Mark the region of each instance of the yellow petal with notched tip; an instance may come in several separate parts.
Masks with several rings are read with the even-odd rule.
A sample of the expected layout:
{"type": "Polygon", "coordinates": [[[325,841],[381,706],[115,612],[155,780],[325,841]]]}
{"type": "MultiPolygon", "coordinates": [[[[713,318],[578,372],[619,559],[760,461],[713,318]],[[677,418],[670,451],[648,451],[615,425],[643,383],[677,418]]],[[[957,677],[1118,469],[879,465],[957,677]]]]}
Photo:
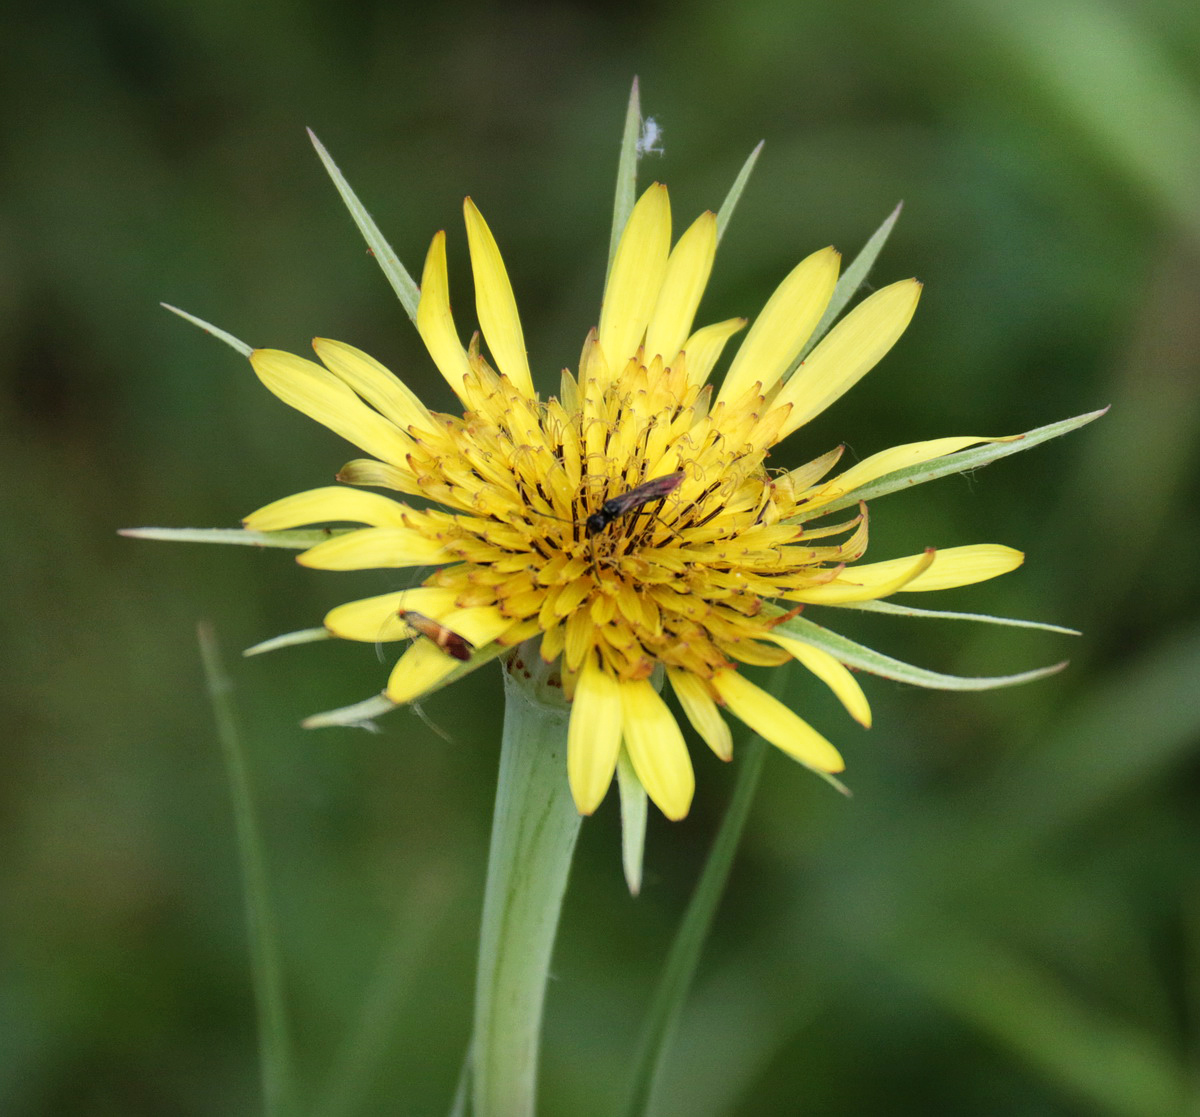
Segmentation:
{"type": "Polygon", "coordinates": [[[437,542],[412,529],[404,527],[372,527],[334,537],[313,547],[297,556],[297,562],[307,567],[336,570],[395,568],[449,562],[453,557],[437,542]]]}
{"type": "Polygon", "coordinates": [[[406,458],[413,448],[413,442],[391,422],[362,402],[353,390],[326,369],[316,363],[280,350],[259,349],[252,352],[249,359],[260,380],[277,397],[375,456],[407,471],[406,458]]]}
{"type": "Polygon", "coordinates": [[[706,382],[720,356],[727,341],[747,324],[747,318],[734,318],[703,327],[691,335],[682,346],[686,355],[687,374],[690,385],[699,385],[706,382]]]}
{"type": "Polygon", "coordinates": [[[622,681],[619,685],[625,748],[639,780],[649,796],[668,819],[678,820],[686,816],[694,793],[694,774],[684,739],[674,716],[648,680],[622,681]]]}
{"type": "Polygon", "coordinates": [[[346,603],[333,608],[324,618],[324,627],[339,638],[365,642],[388,641],[412,636],[412,629],[398,617],[399,609],[411,609],[429,616],[446,612],[454,608],[454,591],[433,587],[413,587],[413,588],[346,603]]]}
{"type": "Polygon", "coordinates": [[[534,392],[521,323],[510,281],[497,244],[486,222],[469,196],[463,203],[476,296],[476,305],[479,324],[497,367],[527,398],[533,398],[534,392]]]}
{"type": "MultiPolygon", "coordinates": [[[[993,544],[976,544],[938,550],[929,568],[899,588],[903,592],[931,591],[973,584],[1005,574],[1019,567],[1024,561],[1024,553],[1006,546],[993,544]]],[[[846,577],[858,578],[865,569],[870,579],[884,581],[913,559],[909,557],[848,568],[845,573],[846,577]]]]}
{"type": "Polygon", "coordinates": [[[603,799],[612,781],[620,749],[622,732],[622,710],[616,678],[602,669],[589,657],[577,677],[568,731],[568,780],[575,803],[580,814],[591,815],[603,799]]]}
{"type": "Polygon", "coordinates": [[[669,200],[666,186],[655,183],[644,193],[632,210],[616,251],[604,295],[598,333],[600,347],[610,368],[621,368],[637,351],[658,298],[666,272],[670,243],[671,222],[669,200]]]}
{"type": "Polygon", "coordinates": [[[428,430],[434,426],[428,410],[416,395],[381,363],[359,349],[342,342],[317,337],[313,342],[313,348],[326,367],[387,418],[403,430],[412,427],[428,430]]]}
{"type": "Polygon", "coordinates": [[[783,387],[774,401],[775,406],[793,405],[778,438],[784,438],[824,410],[853,386],[882,359],[903,333],[914,314],[921,291],[921,284],[914,279],[894,283],[871,295],[857,306],[820,342],[783,387]]]}
{"type": "Polygon", "coordinates": [[[879,563],[855,565],[845,568],[834,581],[783,594],[790,600],[813,604],[837,605],[882,598],[906,588],[933,564],[937,552],[931,549],[923,554],[879,563]]]}
{"type": "Polygon", "coordinates": [[[385,496],[347,487],[329,486],[292,495],[275,501],[244,517],[243,524],[248,530],[269,531],[282,530],[305,525],[346,521],[374,526],[404,526],[405,506],[385,496]]]}
{"type": "Polygon", "coordinates": [[[871,713],[868,700],[854,675],[840,662],[824,650],[780,634],[772,633],[768,637],[792,654],[794,658],[819,679],[826,684],[853,718],[868,729],[871,725],[871,713]]]}
{"type": "Polygon", "coordinates": [[[762,737],[806,766],[822,772],[835,773],[844,770],[844,760],[828,741],[783,703],[751,682],[735,670],[718,671],[713,677],[712,682],[720,697],[737,717],[762,737]]]}
{"type": "Polygon", "coordinates": [[[812,254],[799,263],[773,293],[743,342],[724,381],[717,400],[732,401],[740,397],[756,380],[768,391],[788,369],[804,347],[827,307],[837,281],[841,257],[835,248],[827,247],[812,254]]]}
{"type": "Polygon", "coordinates": [[[701,678],[687,671],[668,667],[667,671],[673,690],[694,729],[720,759],[727,761],[732,758],[732,736],[728,725],[721,716],[718,707],[701,678]]]}
{"type": "Polygon", "coordinates": [[[645,355],[648,361],[661,354],[665,364],[671,365],[687,338],[711,271],[717,245],[717,225],[715,213],[705,211],[685,232],[670,254],[663,283],[648,325],[645,344],[645,355]]]}
{"type": "Polygon", "coordinates": [[[439,231],[434,237],[427,256],[422,278],[421,295],[418,305],[416,324],[421,337],[436,366],[458,396],[463,394],[463,379],[470,371],[468,360],[455,328],[450,305],[444,231],[439,231]]]}
{"type": "Polygon", "coordinates": [[[820,490],[818,495],[806,502],[805,512],[828,503],[868,483],[895,471],[948,455],[980,442],[1005,441],[987,436],[961,436],[936,439],[900,445],[872,455],[831,479],[820,490]]]}

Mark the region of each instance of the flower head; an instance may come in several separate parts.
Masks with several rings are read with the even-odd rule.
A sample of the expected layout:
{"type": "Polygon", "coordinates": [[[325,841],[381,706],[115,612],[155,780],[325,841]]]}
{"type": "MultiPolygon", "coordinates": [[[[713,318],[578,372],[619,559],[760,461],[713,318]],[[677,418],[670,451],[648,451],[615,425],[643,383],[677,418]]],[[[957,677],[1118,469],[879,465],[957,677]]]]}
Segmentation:
{"type": "Polygon", "coordinates": [[[914,313],[921,289],[914,279],[894,283],[865,298],[800,361],[834,294],[841,258],[832,247],[813,252],[785,277],[746,333],[717,389],[710,378],[726,344],[748,324],[741,318],[696,327],[695,319],[717,248],[718,219],[702,213],[673,244],[668,189],[656,183],[633,206],[612,261],[597,327],[587,334],[576,372],[563,371],[558,394],[544,398],[535,389],[514,294],[495,238],[470,198],[464,208],[480,331],[465,348],[450,311],[444,233],[435,235],[424,266],[416,324],[429,354],[462,404],[462,414],[433,413],[385,367],[348,344],[316,339],[317,362],[265,348],[250,355],[256,373],[276,395],[358,445],[369,455],[344,465],[336,485],[285,497],[247,516],[245,528],[266,532],[341,521],[365,526],[332,536],[298,556],[303,565],[325,569],[436,567],[422,585],[339,606],[324,619],[329,633],[356,641],[399,640],[419,633],[392,669],[385,693],[393,703],[409,702],[443,682],[472,651],[524,644],[559,669],[571,703],[567,773],[577,807],[590,814],[605,795],[623,748],[647,793],[669,818],[686,815],[693,793],[693,769],[680,727],[658,688],[662,667],[682,710],[701,738],[723,760],[733,753],[727,711],[815,772],[836,773],[844,766],[838,751],[795,712],[748,679],[739,668],[798,660],[830,688],[854,719],[868,726],[870,706],[844,661],[788,622],[807,604],[837,606],[975,582],[1014,569],[1023,557],[1011,548],[984,544],[867,563],[867,507],[852,495],[881,477],[988,440],[971,436],[893,447],[834,475],[841,447],[787,473],[767,469],[767,453],[850,389],[896,343],[914,313]]]}

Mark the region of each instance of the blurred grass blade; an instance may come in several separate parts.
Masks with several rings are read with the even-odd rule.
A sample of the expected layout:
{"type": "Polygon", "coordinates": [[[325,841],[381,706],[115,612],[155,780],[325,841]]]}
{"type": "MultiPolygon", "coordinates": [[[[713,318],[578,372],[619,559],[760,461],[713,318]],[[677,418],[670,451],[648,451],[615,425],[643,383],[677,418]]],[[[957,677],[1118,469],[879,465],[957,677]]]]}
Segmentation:
{"type": "Polygon", "coordinates": [[[617,773],[620,798],[622,837],[622,864],[627,885],[632,896],[638,896],[641,887],[647,817],[647,793],[635,773],[624,749],[621,749],[618,759],[617,773]]]}
{"type": "Polygon", "coordinates": [[[271,903],[263,847],[254,806],[250,775],[231,698],[232,684],[222,666],[214,634],[207,624],[198,625],[198,638],[208,690],[232,796],[237,842],[244,891],[252,977],[257,1013],[261,1081],[266,1117],[286,1117],[294,1112],[291,1044],[285,1007],[277,928],[271,903]]]}
{"type": "Polygon", "coordinates": [[[313,131],[308,129],[308,135],[326,170],[384,274],[411,320],[415,323],[420,294],[418,286],[404,267],[374,221],[313,131]]]}
{"type": "Polygon", "coordinates": [[[822,506],[819,514],[823,516],[856,505],[861,501],[869,501],[883,495],[953,474],[978,469],[994,461],[1032,448],[1044,442],[1071,432],[1106,414],[1108,407],[1034,429],[1002,442],[991,443],[904,468],[882,476],[822,506]]]}
{"type": "Polygon", "coordinates": [[[850,265],[845,269],[839,278],[829,304],[813,333],[787,374],[789,376],[827,332],[852,297],[862,285],[886,243],[903,207],[901,201],[869,239],[850,265]]]}
{"type": "Polygon", "coordinates": [[[933,689],[960,691],[975,691],[1001,688],[1029,682],[1058,673],[1068,665],[1065,661],[1045,667],[1006,676],[958,676],[939,673],[908,664],[861,645],[801,617],[796,617],[782,624],[775,630],[781,634],[799,639],[832,655],[846,666],[912,685],[933,689]]]}
{"type": "Polygon", "coordinates": [[[625,119],[620,150],[614,205],[613,221],[606,277],[611,270],[619,242],[636,200],[636,187],[638,155],[638,142],[641,132],[642,121],[640,106],[639,82],[636,76],[633,81],[625,119]]]}
{"type": "Polygon", "coordinates": [[[1044,622],[1039,622],[971,613],[931,610],[897,604],[890,601],[877,600],[842,604],[839,608],[920,618],[962,620],[1011,627],[1032,629],[1074,636],[1083,635],[1079,630],[1044,622]]]}
{"type": "Polygon", "coordinates": [[[1188,1112],[1184,1103],[1189,1094],[1188,1073],[1181,1061],[1149,1031],[1114,1017],[1112,1009],[1080,1002],[1053,972],[1039,971],[996,942],[946,928],[943,920],[937,933],[913,941],[912,956],[898,960],[900,971],[946,1008],[1011,1049],[1070,1094],[1087,1099],[1087,1113],[1117,1117],[1157,1117],[1188,1112]]]}
{"type": "Polygon", "coordinates": [[[306,629],[280,635],[261,642],[243,650],[242,657],[250,657],[287,647],[330,639],[333,635],[329,630],[322,627],[306,629]]]}
{"type": "Polygon", "coordinates": [[[248,358],[254,349],[231,334],[202,319],[168,303],[163,302],[159,304],[164,308],[203,330],[228,345],[241,355],[248,358]]]}
{"type": "MultiPolygon", "coordinates": [[[[669,953],[646,1015],[633,1064],[628,1100],[622,1112],[627,1117],[652,1117],[655,1087],[697,968],[701,951],[721,899],[760,778],[766,754],[766,743],[756,736],[735,754],[739,768],[734,791],[700,878],[669,953]]],[[[777,671],[772,674],[777,679],[785,673],[777,671]]]]}
{"type": "Polygon", "coordinates": [[[717,214],[717,237],[719,243],[747,184],[749,178],[762,151],[765,141],[760,141],[752,151],[744,163],[717,214]]]}
{"type": "Polygon", "coordinates": [[[179,542],[197,542],[256,546],[270,548],[295,549],[306,549],[352,529],[312,529],[265,532],[241,529],[203,528],[170,528],[144,527],[118,530],[118,534],[131,538],[179,542]]]}

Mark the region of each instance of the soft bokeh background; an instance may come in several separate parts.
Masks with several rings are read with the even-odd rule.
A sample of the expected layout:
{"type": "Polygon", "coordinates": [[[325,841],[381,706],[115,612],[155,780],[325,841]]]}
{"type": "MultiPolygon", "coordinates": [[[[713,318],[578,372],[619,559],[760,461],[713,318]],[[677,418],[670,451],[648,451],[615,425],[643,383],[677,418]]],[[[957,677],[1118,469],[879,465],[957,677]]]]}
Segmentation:
{"type": "MultiPolygon", "coordinates": [[[[452,402],[307,145],[306,124],[321,136],[412,269],[437,228],[449,228],[457,302],[471,305],[459,204],[471,192],[506,250],[541,388],[549,391],[597,317],[620,121],[633,73],[666,138],[642,177],[668,180],[680,221],[717,204],[755,141],[768,145],[719,257],[704,316],[753,313],[797,258],[831,241],[853,253],[900,198],[907,208],[874,279],[920,275],[927,290],[913,327],[883,366],[774,459],[792,465],[844,440],[858,457],[900,441],[958,433],[1009,434],[1112,403],[1110,416],[1068,439],[874,507],[873,554],[993,539],[1028,551],[1027,567],[998,582],[923,603],[1041,618],[1085,629],[1084,638],[853,615],[841,627],[885,651],[940,670],[999,674],[1071,657],[1067,673],[1023,689],[980,695],[933,694],[866,679],[878,726],[865,734],[798,672],[789,698],[846,751],[856,798],[847,802],[775,754],[674,1049],[657,1111],[663,1115],[928,1113],[1157,1115],[1200,1112],[1200,840],[1196,786],[1200,704],[1197,449],[1200,443],[1200,9],[1186,0],[934,0],[922,5],[820,2],[405,6],[369,1],[250,4],[61,1],[5,9],[0,178],[0,445],[4,636],[0,1000],[0,1113],[199,1115],[258,1112],[254,1017],[230,801],[198,660],[195,623],[211,620],[226,652],[258,792],[309,1115],[444,1113],[468,1036],[475,940],[497,755],[499,672],[493,667],[423,705],[387,718],[380,733],[299,730],[300,717],[375,693],[387,672],[371,647],[321,644],[242,661],[241,647],[315,623],[333,603],[397,586],[395,575],[306,572],[285,552],[133,542],[115,536],[123,525],[228,525],[273,497],[327,482],[351,449],[271,397],[234,353],[156,307],[173,301],[255,343],[303,350],[315,333],[352,341],[390,364],[436,407],[452,402]]],[[[697,748],[698,801],[684,824],[651,824],[645,894],[631,901],[620,877],[615,801],[585,825],[550,992],[543,1074],[546,1114],[607,1115],[621,1096],[638,1020],[729,793],[733,773],[697,748]]]]}

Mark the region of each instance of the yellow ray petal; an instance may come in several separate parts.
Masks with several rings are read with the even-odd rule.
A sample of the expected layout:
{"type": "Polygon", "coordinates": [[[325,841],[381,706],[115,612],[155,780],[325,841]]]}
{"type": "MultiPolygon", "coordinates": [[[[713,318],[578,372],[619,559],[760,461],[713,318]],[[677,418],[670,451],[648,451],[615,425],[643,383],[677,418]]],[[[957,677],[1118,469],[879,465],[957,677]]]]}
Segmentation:
{"type": "Polygon", "coordinates": [[[784,386],[774,402],[776,406],[793,405],[779,436],[784,438],[821,412],[842,395],[878,363],[901,336],[914,314],[922,286],[917,280],[905,280],[890,285],[871,295],[852,310],[817,346],[784,386]]]}
{"type": "Polygon", "coordinates": [[[686,354],[687,374],[690,385],[699,385],[706,382],[720,356],[727,341],[747,324],[747,318],[734,318],[703,327],[691,335],[682,346],[686,354]]]}
{"type": "Polygon", "coordinates": [[[364,404],[350,387],[318,364],[280,350],[260,349],[251,352],[250,361],[255,372],[266,387],[279,398],[373,455],[407,470],[406,459],[413,446],[412,441],[387,419],[364,404]]]}
{"type": "Polygon", "coordinates": [[[427,430],[433,429],[434,425],[428,411],[418,397],[382,364],[361,350],[342,342],[317,337],[313,342],[313,348],[326,367],[387,418],[403,430],[412,426],[427,430]]]}
{"type": "Polygon", "coordinates": [[[846,568],[831,582],[789,592],[785,596],[790,600],[814,604],[835,605],[882,598],[905,588],[932,566],[937,552],[931,549],[923,554],[879,563],[857,564],[846,568]]]}
{"type": "Polygon", "coordinates": [[[841,257],[835,248],[828,247],[811,254],[798,264],[773,293],[743,342],[722,385],[718,400],[731,401],[737,399],[757,380],[766,391],[773,386],[797,357],[818,323],[828,304],[837,281],[841,257]]]}
{"type": "Polygon", "coordinates": [[[721,698],[738,718],[765,739],[806,766],[821,772],[834,773],[844,770],[844,761],[833,746],[787,706],[751,682],[734,669],[715,673],[712,682],[721,698]]]}
{"type": "Polygon", "coordinates": [[[732,757],[732,736],[728,725],[720,715],[716,702],[712,698],[703,682],[695,675],[688,671],[667,667],[667,674],[682,708],[695,730],[721,760],[729,761],[732,757]]]}
{"type": "Polygon", "coordinates": [[[371,459],[355,459],[345,464],[338,472],[336,479],[344,484],[388,488],[411,495],[425,495],[407,465],[403,468],[371,459]]]}
{"type": "Polygon", "coordinates": [[[416,322],[418,330],[435,364],[456,394],[461,396],[463,391],[463,379],[470,371],[468,360],[455,328],[450,305],[444,231],[440,231],[434,236],[425,262],[416,322]]]}
{"type": "Polygon", "coordinates": [[[339,638],[363,642],[390,641],[411,636],[411,628],[397,616],[399,609],[412,609],[431,617],[453,610],[455,591],[434,587],[416,587],[409,589],[345,603],[334,608],[324,618],[324,627],[339,638]]]}
{"type": "Polygon", "coordinates": [[[499,370],[529,399],[535,397],[517,305],[501,254],[489,227],[469,196],[464,202],[464,213],[475,285],[478,320],[485,339],[499,370]]]}
{"type": "Polygon", "coordinates": [[[856,678],[844,665],[824,650],[785,636],[771,633],[770,638],[787,651],[808,670],[828,686],[852,717],[865,727],[870,728],[872,719],[869,703],[856,678]]]}
{"type": "MultiPolygon", "coordinates": [[[[1006,546],[993,544],[976,544],[937,550],[929,568],[899,588],[903,592],[931,591],[972,584],[993,578],[1014,570],[1024,562],[1024,553],[1006,546]]],[[[914,560],[912,556],[849,568],[844,572],[847,578],[854,577],[856,581],[864,570],[868,571],[867,577],[873,582],[885,582],[914,560]]]]}
{"type": "Polygon", "coordinates": [[[655,183],[644,193],[632,210],[616,252],[604,295],[598,333],[600,347],[610,368],[620,368],[634,355],[642,341],[651,314],[657,301],[666,271],[670,242],[671,220],[668,194],[665,186],[655,183]]]}
{"type": "Polygon", "coordinates": [[[268,531],[281,530],[306,525],[345,521],[376,526],[404,526],[404,516],[408,509],[400,503],[382,495],[340,486],[329,486],[299,493],[277,500],[253,512],[243,519],[243,526],[249,530],[268,531]]]}
{"type": "Polygon", "coordinates": [[[810,500],[806,502],[806,511],[837,499],[847,493],[891,472],[948,455],[980,442],[1005,441],[987,436],[959,436],[902,444],[872,455],[833,478],[810,500]]]}
{"type": "Polygon", "coordinates": [[[436,541],[413,529],[402,527],[372,527],[334,537],[315,546],[297,556],[297,562],[307,567],[336,570],[392,568],[443,563],[450,561],[453,557],[436,541]]]}
{"type": "MultiPolygon", "coordinates": [[[[389,678],[386,694],[393,702],[402,703],[419,697],[460,666],[461,662],[440,649],[435,643],[419,637],[396,664],[389,678]]],[[[514,623],[511,619],[502,617],[494,607],[469,607],[431,616],[435,620],[462,636],[477,648],[499,639],[514,623]]]]}
{"type": "Polygon", "coordinates": [[[681,237],[669,256],[664,280],[647,328],[645,354],[648,360],[659,354],[667,365],[672,364],[687,338],[710,274],[717,246],[716,216],[708,210],[698,218],[681,237]]]}
{"type": "Polygon", "coordinates": [[[639,780],[652,800],[669,820],[678,820],[686,816],[694,793],[694,774],[684,739],[674,716],[648,680],[619,683],[625,748],[639,780]]]}
{"type": "Polygon", "coordinates": [[[622,730],[621,705],[618,683],[614,677],[600,667],[589,657],[577,677],[568,733],[568,779],[573,797],[580,814],[591,815],[603,799],[611,783],[620,749],[622,730]]]}
{"type": "Polygon", "coordinates": [[[432,641],[421,639],[415,641],[404,653],[393,667],[385,692],[388,698],[394,702],[402,704],[418,698],[460,667],[461,663],[438,648],[432,641]]]}

